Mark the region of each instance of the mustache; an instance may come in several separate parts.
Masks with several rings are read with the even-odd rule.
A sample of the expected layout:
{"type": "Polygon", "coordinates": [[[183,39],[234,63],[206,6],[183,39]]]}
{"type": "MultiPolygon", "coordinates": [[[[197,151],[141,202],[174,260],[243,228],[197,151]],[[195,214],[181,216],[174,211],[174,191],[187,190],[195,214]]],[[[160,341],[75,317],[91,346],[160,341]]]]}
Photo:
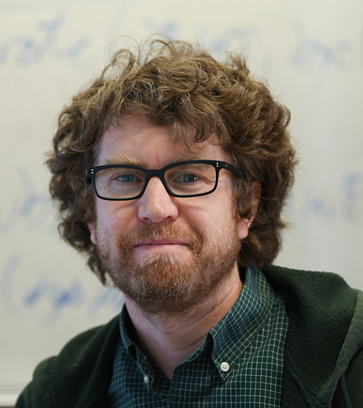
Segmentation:
{"type": "Polygon", "coordinates": [[[203,242],[202,236],[198,232],[191,230],[185,230],[175,225],[166,223],[161,225],[147,225],[137,230],[122,234],[119,238],[119,245],[123,252],[126,254],[137,244],[142,241],[154,240],[158,241],[170,239],[171,240],[179,240],[188,245],[194,253],[198,254],[202,246],[203,242]]]}

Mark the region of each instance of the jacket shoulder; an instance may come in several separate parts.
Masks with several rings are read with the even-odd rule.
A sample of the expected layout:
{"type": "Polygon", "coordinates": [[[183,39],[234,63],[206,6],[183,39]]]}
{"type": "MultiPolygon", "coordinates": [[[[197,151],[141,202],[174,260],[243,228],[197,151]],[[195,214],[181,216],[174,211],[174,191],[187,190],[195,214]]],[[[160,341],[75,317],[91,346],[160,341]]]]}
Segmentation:
{"type": "Polygon", "coordinates": [[[323,290],[329,288],[330,291],[337,291],[342,295],[350,295],[352,298],[355,297],[351,288],[342,277],[337,274],[329,272],[322,272],[302,270],[292,269],[269,264],[265,264],[262,270],[265,275],[271,282],[273,284],[281,289],[299,293],[304,293],[308,291],[308,295],[312,292],[316,292],[326,296],[326,291],[323,290]]]}
{"type": "Polygon", "coordinates": [[[49,387],[49,380],[53,365],[56,357],[50,357],[39,364],[36,368],[33,375],[33,379],[31,383],[26,386],[26,387],[20,395],[16,403],[15,408],[25,408],[42,407],[46,408],[55,406],[54,401],[54,396],[52,392],[51,387],[49,387]]]}
{"type": "Polygon", "coordinates": [[[288,388],[291,395],[296,395],[296,386],[300,390],[305,400],[312,404],[323,404],[320,406],[330,406],[334,394],[339,382],[345,376],[348,395],[361,401],[363,389],[362,384],[363,313],[363,293],[351,288],[341,276],[331,273],[294,270],[266,264],[262,270],[272,286],[283,296],[289,317],[289,328],[286,342],[287,370],[286,392],[288,388]]]}
{"type": "Polygon", "coordinates": [[[46,359],[37,366],[34,372],[32,382],[27,386],[19,397],[15,408],[46,408],[64,406],[71,407],[82,406],[83,399],[89,392],[92,383],[94,387],[96,369],[104,371],[103,381],[94,388],[94,394],[104,394],[108,385],[107,381],[112,372],[113,354],[116,348],[118,338],[118,316],[107,324],[86,331],[78,335],[69,341],[57,356],[46,359]]]}
{"type": "Polygon", "coordinates": [[[356,356],[352,360],[345,375],[347,387],[347,391],[350,397],[352,405],[355,407],[359,407],[363,400],[363,350],[362,350],[356,354],[356,356]]]}

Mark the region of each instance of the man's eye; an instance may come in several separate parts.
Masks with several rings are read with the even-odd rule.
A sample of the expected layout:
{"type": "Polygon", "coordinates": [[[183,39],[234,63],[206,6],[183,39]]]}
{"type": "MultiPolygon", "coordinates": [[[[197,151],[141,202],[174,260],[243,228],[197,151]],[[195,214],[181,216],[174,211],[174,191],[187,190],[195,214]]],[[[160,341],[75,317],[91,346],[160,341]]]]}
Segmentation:
{"type": "Polygon", "coordinates": [[[199,177],[193,174],[192,174],[186,173],[188,174],[183,174],[179,176],[175,179],[175,182],[184,183],[190,183],[197,182],[199,179],[199,177]]]}
{"type": "Polygon", "coordinates": [[[123,174],[119,174],[113,179],[124,183],[134,183],[138,181],[138,179],[136,175],[131,173],[125,173],[123,174]]]}

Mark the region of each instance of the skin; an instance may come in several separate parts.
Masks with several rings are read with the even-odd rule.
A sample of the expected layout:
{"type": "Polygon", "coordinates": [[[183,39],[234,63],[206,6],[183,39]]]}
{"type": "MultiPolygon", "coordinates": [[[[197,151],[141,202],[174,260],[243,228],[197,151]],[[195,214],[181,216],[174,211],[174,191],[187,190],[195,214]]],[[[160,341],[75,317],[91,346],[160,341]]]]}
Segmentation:
{"type": "MultiPolygon", "coordinates": [[[[121,255],[116,241],[122,231],[135,231],[147,225],[160,225],[164,223],[171,223],[185,230],[199,231],[203,236],[203,250],[215,253],[218,244],[229,230],[236,231],[236,239],[242,240],[246,237],[253,218],[247,219],[236,218],[232,196],[232,178],[228,171],[221,171],[219,183],[215,192],[206,196],[189,198],[178,198],[169,196],[158,177],[151,179],[143,196],[137,200],[125,201],[107,201],[96,198],[96,220],[89,224],[92,242],[97,246],[102,246],[107,240],[107,249],[110,259],[116,259],[121,255]]],[[[243,285],[240,279],[236,260],[229,273],[206,298],[201,300],[196,307],[191,308],[179,316],[161,311],[154,314],[147,313],[134,301],[125,295],[125,304],[135,329],[137,343],[147,356],[155,361],[166,376],[171,380],[175,368],[199,348],[210,329],[229,311],[240,295],[243,285]]],[[[166,127],[157,127],[149,124],[145,119],[138,117],[129,117],[120,128],[111,127],[104,135],[96,158],[95,165],[127,161],[151,169],[158,169],[192,154],[201,159],[221,160],[231,163],[231,157],[217,145],[207,141],[202,143],[191,144],[188,150],[183,143],[172,143],[170,139],[170,130],[166,127]]],[[[133,259],[137,264],[144,256],[170,254],[178,261],[187,263],[193,261],[193,253],[185,243],[175,238],[171,240],[140,242],[131,249],[133,259]]],[[[253,189],[257,198],[261,188],[259,182],[253,182],[253,189]]],[[[215,136],[211,134],[210,141],[213,142],[215,136]]]]}

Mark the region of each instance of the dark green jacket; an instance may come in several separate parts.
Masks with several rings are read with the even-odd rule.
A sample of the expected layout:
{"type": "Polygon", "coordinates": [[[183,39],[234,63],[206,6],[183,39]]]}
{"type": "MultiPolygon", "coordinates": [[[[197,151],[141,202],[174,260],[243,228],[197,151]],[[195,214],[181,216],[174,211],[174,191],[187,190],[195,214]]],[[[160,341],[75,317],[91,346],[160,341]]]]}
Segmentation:
{"type": "MultiPolygon", "coordinates": [[[[286,342],[286,354],[283,399],[283,407],[290,408],[317,407],[363,407],[363,293],[352,289],[337,275],[325,273],[294,271],[269,265],[263,268],[265,275],[277,291],[283,294],[289,318],[289,327],[286,342]]],[[[19,397],[16,407],[39,408],[106,408],[108,389],[111,381],[114,352],[119,338],[118,316],[108,324],[81,334],[69,342],[57,357],[53,357],[44,361],[36,368],[33,380],[19,397]]]]}

